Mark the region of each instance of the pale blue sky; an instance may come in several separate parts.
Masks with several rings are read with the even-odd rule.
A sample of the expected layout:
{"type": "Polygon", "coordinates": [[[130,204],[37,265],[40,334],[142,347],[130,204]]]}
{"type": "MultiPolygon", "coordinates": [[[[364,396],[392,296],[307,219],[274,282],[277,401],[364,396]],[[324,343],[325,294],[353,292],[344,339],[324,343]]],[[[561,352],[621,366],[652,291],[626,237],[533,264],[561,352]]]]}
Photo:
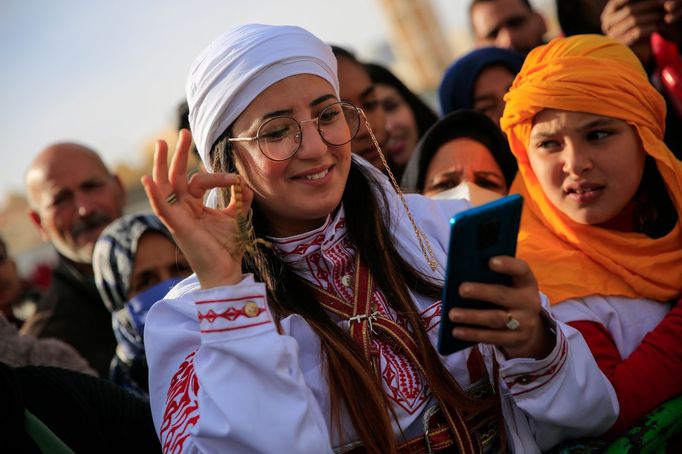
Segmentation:
{"type": "MultiPolygon", "coordinates": [[[[174,123],[176,106],[183,97],[186,74],[193,59],[210,41],[231,26],[251,22],[301,25],[326,41],[348,46],[363,56],[363,49],[374,48],[387,39],[388,26],[375,0],[135,0],[98,1],[94,0],[1,0],[0,5],[0,99],[4,100],[0,115],[1,129],[0,204],[8,191],[23,192],[23,174],[31,159],[45,146],[56,141],[75,141],[89,145],[100,152],[108,164],[123,162],[138,164],[140,150],[144,142],[174,123]]],[[[466,27],[467,0],[432,0],[444,28],[466,27]]]]}

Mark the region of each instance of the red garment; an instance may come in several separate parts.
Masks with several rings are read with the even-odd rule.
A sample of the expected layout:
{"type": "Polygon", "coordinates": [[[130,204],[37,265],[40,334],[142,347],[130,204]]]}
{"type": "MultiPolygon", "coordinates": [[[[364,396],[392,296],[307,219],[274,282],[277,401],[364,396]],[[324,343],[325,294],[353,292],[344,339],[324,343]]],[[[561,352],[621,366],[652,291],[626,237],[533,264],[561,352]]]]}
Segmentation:
{"type": "Polygon", "coordinates": [[[606,436],[617,436],[628,429],[652,410],[662,403],[682,393],[682,299],[666,316],[653,331],[649,332],[642,340],[639,346],[625,359],[621,358],[611,335],[603,324],[590,321],[576,321],[567,323],[580,331],[591,350],[600,368],[610,381],[615,389],[620,406],[619,418],[610,429],[606,436]]]}

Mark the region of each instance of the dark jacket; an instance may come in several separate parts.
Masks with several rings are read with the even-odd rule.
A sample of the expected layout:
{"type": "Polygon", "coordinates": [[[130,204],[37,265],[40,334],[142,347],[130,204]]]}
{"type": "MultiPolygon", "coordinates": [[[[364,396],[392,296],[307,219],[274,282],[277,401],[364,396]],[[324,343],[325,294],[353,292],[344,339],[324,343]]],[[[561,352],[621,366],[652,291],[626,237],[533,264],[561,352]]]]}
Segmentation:
{"type": "Polygon", "coordinates": [[[66,259],[60,256],[58,264],[53,273],[51,285],[46,295],[39,303],[35,314],[22,326],[21,333],[43,338],[51,337],[60,339],[74,347],[98,373],[100,377],[108,378],[110,365],[115,352],[116,342],[112,328],[111,314],[104,305],[92,277],[84,276],[69,265],[66,259]]]}

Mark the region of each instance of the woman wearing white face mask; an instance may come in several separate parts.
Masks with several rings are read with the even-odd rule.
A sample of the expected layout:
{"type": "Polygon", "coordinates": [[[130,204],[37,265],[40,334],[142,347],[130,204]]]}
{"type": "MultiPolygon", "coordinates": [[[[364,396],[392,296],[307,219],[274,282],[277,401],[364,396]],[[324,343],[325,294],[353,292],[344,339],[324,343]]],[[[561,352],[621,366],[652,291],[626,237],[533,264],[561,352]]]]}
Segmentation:
{"type": "Polygon", "coordinates": [[[507,194],[517,171],[516,161],[510,150],[505,136],[493,122],[483,114],[468,110],[461,110],[451,113],[442,118],[429,129],[420,142],[408,165],[402,180],[402,187],[411,192],[418,192],[430,197],[439,198],[466,198],[476,205],[486,202],[507,194]]]}
{"type": "Polygon", "coordinates": [[[184,131],[169,169],[166,144],[158,142],[153,177],[142,180],[155,211],[169,228],[196,273],[150,309],[145,330],[153,417],[166,452],[341,452],[422,452],[429,448],[473,452],[508,448],[521,452],[536,452],[567,438],[599,433],[613,421],[616,410],[612,396],[577,332],[558,324],[544,311],[531,271],[523,262],[504,256],[490,263],[494,269],[514,276],[512,288],[469,283],[459,290],[468,296],[499,303],[501,310],[452,311],[448,316],[473,327],[455,329],[454,336],[480,342],[479,346],[440,358],[433,347],[440,318],[440,296],[447,252],[448,218],[469,205],[461,201],[437,201],[394,193],[387,179],[360,158],[351,156],[350,143],[365,117],[362,111],[339,100],[335,60],[328,45],[298,27],[247,25],[224,34],[203,52],[193,66],[187,86],[191,125],[198,150],[211,173],[185,177],[190,135],[184,131]],[[249,239],[247,208],[252,207],[256,240],[249,239]],[[210,198],[213,209],[201,203],[205,190],[218,188],[210,198]]]}

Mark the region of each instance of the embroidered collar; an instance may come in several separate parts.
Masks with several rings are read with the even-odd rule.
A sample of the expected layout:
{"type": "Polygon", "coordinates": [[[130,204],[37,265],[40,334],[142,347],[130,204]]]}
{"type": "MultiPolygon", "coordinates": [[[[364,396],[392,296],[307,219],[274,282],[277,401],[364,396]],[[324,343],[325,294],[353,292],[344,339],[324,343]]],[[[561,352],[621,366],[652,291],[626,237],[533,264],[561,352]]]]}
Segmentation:
{"type": "Polygon", "coordinates": [[[331,213],[327,218],[324,224],[318,228],[308,232],[284,238],[268,237],[277,252],[285,262],[290,263],[296,262],[309,255],[320,250],[324,250],[332,245],[341,237],[346,233],[345,213],[342,205],[332,219],[331,213]]]}

